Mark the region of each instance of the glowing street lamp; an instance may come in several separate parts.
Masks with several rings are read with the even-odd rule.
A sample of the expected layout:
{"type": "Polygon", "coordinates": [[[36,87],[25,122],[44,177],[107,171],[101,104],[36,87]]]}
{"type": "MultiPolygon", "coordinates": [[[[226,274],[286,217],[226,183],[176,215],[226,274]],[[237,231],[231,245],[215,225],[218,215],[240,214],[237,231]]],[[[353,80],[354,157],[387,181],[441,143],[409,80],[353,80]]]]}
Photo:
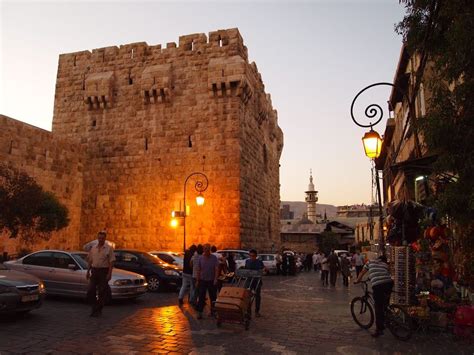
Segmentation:
{"type": "Polygon", "coordinates": [[[373,126],[377,125],[382,120],[384,111],[380,105],[374,103],[367,106],[365,110],[365,117],[370,120],[369,124],[360,123],[354,116],[354,106],[356,101],[361,94],[372,87],[381,86],[390,86],[406,97],[405,93],[392,83],[381,82],[372,84],[360,90],[354,98],[351,105],[350,112],[353,122],[358,126],[364,128],[370,128],[370,131],[366,132],[362,139],[364,148],[365,155],[374,162],[374,170],[376,183],[379,215],[379,249],[381,254],[385,256],[385,246],[383,226],[383,216],[379,173],[374,161],[376,159],[381,155],[382,140],[379,134],[373,130],[373,126]]]}
{"type": "Polygon", "coordinates": [[[371,130],[370,131],[365,133],[364,137],[362,138],[364,149],[366,156],[370,158],[371,159],[375,159],[379,157],[381,152],[382,142],[382,140],[379,134],[371,128],[371,130]]]}
{"type": "Polygon", "coordinates": [[[187,183],[190,178],[194,177],[195,181],[194,187],[198,194],[196,198],[196,205],[200,206],[204,205],[205,199],[202,193],[207,189],[208,185],[208,179],[206,175],[200,172],[194,172],[187,176],[184,183],[184,192],[183,196],[184,206],[184,211],[172,211],[172,218],[170,222],[170,227],[175,228],[181,225],[183,226],[183,251],[186,252],[186,218],[189,214],[188,207],[186,203],[187,183]]]}
{"type": "Polygon", "coordinates": [[[179,220],[176,218],[172,218],[170,222],[170,226],[173,228],[177,228],[179,225],[179,220]]]}
{"type": "Polygon", "coordinates": [[[198,196],[196,198],[196,203],[199,207],[200,206],[204,205],[205,199],[201,192],[199,192],[198,196]]]}

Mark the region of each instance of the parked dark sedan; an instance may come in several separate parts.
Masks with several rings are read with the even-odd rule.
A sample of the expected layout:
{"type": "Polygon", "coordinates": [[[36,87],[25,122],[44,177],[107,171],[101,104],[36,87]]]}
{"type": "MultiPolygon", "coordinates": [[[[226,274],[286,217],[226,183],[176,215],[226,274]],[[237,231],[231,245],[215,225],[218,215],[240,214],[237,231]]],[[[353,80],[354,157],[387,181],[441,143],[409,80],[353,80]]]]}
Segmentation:
{"type": "Polygon", "coordinates": [[[181,285],[182,279],[182,274],[180,268],[174,265],[167,264],[157,257],[143,251],[133,250],[115,250],[115,254],[116,258],[115,265],[118,268],[134,272],[145,276],[148,284],[148,289],[151,291],[157,291],[162,286],[168,286],[177,287],[181,285]]]}
{"type": "Polygon", "coordinates": [[[10,270],[4,265],[0,263],[0,314],[9,313],[25,313],[40,307],[45,294],[45,289],[42,282],[34,276],[21,272],[10,270]]]}

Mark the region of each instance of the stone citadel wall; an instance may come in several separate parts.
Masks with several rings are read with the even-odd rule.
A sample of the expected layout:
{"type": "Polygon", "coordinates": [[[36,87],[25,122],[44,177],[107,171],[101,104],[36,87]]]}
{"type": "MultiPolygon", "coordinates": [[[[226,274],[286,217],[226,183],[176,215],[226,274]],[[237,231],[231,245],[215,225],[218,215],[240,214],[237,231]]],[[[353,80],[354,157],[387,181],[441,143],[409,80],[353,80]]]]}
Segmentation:
{"type": "Polygon", "coordinates": [[[0,237],[0,253],[5,252],[15,254],[21,248],[37,249],[46,248],[54,248],[77,249],[80,241],[79,237],[82,196],[82,182],[83,154],[80,146],[54,137],[52,133],[5,116],[0,115],[0,162],[12,165],[33,177],[46,190],[55,194],[61,202],[65,204],[69,211],[70,224],[67,228],[52,234],[52,238],[48,241],[41,242],[33,246],[29,245],[20,245],[19,239],[9,239],[5,235],[0,237]]]}
{"type": "Polygon", "coordinates": [[[52,138],[71,142],[71,147],[80,146],[85,155],[80,163],[83,182],[78,246],[94,238],[98,231],[105,228],[118,247],[149,249],[181,249],[183,241],[182,227],[175,229],[169,227],[171,211],[182,209],[183,185],[187,176],[196,170],[205,173],[209,179],[209,186],[205,193],[206,203],[200,208],[195,203],[194,179],[187,186],[187,203],[190,213],[187,219],[187,244],[209,242],[221,247],[254,247],[268,250],[279,243],[279,160],[283,146],[283,135],[278,125],[277,116],[256,65],[248,62],[247,50],[237,29],[211,32],[208,38],[204,33],[179,37],[179,46],[169,42],[164,49],[159,45],[150,46],[143,42],[60,55],[56,87],[52,138]]]}
{"type": "Polygon", "coordinates": [[[106,228],[119,246],[152,249],[179,249],[182,245],[182,229],[172,230],[169,226],[171,210],[178,209],[183,197],[183,184],[186,176],[195,171],[203,171],[209,178],[209,189],[205,192],[206,204],[198,208],[194,202],[193,182],[188,185],[190,215],[187,219],[187,237],[189,242],[210,242],[221,247],[251,247],[267,248],[278,241],[279,173],[279,159],[283,144],[282,133],[277,124],[277,117],[256,66],[248,62],[247,50],[237,29],[210,32],[209,39],[203,33],[179,37],[179,46],[169,42],[165,48],[139,43],[60,55],[58,69],[53,126],[54,135],[69,139],[82,145],[88,151],[84,171],[84,186],[81,237],[84,241],[92,238],[99,229],[106,228]]]}

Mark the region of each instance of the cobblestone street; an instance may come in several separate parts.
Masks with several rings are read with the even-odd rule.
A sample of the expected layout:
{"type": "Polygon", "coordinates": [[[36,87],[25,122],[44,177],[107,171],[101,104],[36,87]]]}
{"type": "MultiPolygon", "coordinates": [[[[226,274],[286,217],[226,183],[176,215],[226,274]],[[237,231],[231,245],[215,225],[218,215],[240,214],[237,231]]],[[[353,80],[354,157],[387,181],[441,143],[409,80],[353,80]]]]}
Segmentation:
{"type": "Polygon", "coordinates": [[[217,329],[214,319],[206,318],[201,321],[197,320],[195,312],[186,304],[181,310],[177,305],[176,293],[171,292],[148,294],[135,302],[116,302],[105,308],[101,319],[89,318],[89,307],[83,301],[64,298],[48,298],[42,308],[24,317],[0,319],[0,354],[24,353],[108,353],[231,354],[302,354],[306,353],[347,354],[473,354],[472,346],[454,341],[450,335],[435,333],[416,335],[408,342],[397,341],[389,332],[379,339],[373,339],[369,333],[358,328],[352,320],[349,309],[350,298],[361,292],[360,287],[351,285],[349,290],[342,287],[339,279],[336,289],[320,287],[318,275],[312,272],[293,277],[265,277],[261,318],[253,319],[249,331],[245,331],[243,326],[226,324],[217,329]]]}

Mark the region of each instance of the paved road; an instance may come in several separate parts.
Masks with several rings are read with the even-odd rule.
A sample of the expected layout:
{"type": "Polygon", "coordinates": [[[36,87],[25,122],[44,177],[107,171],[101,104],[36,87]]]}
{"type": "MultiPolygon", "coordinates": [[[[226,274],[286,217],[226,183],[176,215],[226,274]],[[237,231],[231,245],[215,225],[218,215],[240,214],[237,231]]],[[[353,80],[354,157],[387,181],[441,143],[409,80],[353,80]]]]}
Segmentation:
{"type": "Polygon", "coordinates": [[[352,320],[349,310],[350,299],[361,292],[360,287],[354,286],[348,289],[339,284],[334,289],[320,286],[317,275],[311,272],[292,277],[265,277],[261,318],[253,319],[249,331],[245,331],[242,326],[225,324],[221,328],[217,328],[213,319],[196,320],[196,312],[186,305],[181,310],[177,305],[176,294],[172,292],[149,294],[134,302],[117,302],[105,308],[102,318],[89,318],[89,307],[83,301],[60,298],[48,298],[42,308],[25,317],[0,318],[0,354],[29,353],[122,353],[130,354],[145,353],[192,354],[360,354],[474,354],[474,347],[464,343],[454,342],[450,335],[438,333],[416,335],[410,342],[399,342],[389,334],[374,340],[369,333],[358,328],[352,320]]]}

